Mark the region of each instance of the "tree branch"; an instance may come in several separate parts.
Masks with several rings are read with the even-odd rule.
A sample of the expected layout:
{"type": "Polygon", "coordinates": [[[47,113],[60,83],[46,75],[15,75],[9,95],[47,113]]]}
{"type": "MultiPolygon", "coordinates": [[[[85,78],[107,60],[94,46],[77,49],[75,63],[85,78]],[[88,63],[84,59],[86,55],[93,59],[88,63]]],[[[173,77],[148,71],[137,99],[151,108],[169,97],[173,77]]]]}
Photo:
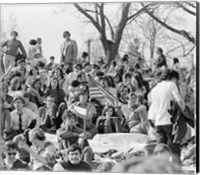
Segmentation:
{"type": "MultiPolygon", "coordinates": [[[[109,19],[108,18],[108,17],[104,15],[104,17],[110,29],[112,38],[114,38],[114,31],[109,19]]],[[[88,10],[84,10],[87,12],[96,13],[96,15],[100,15],[101,14],[97,11],[95,11],[87,9],[88,10]]]]}
{"type": "MultiPolygon", "coordinates": [[[[174,28],[171,26],[170,26],[161,20],[157,17],[152,14],[152,12],[151,12],[146,9],[147,10],[145,10],[148,15],[150,16],[156,21],[162,25],[169,30],[186,38],[186,39],[194,44],[196,43],[196,41],[194,37],[189,33],[183,30],[178,30],[174,28]]],[[[142,3],[141,3],[142,5],[144,4],[142,3]]]]}
{"type": "Polygon", "coordinates": [[[101,29],[102,31],[101,26],[96,22],[98,21],[95,21],[93,17],[85,11],[82,7],[75,3],[74,2],[74,6],[78,9],[77,10],[83,14],[83,15],[89,19],[99,32],[101,33],[101,29]]]}
{"type": "Polygon", "coordinates": [[[177,6],[181,7],[182,9],[192,15],[196,16],[196,13],[190,10],[183,5],[179,2],[176,2],[177,6]]]}

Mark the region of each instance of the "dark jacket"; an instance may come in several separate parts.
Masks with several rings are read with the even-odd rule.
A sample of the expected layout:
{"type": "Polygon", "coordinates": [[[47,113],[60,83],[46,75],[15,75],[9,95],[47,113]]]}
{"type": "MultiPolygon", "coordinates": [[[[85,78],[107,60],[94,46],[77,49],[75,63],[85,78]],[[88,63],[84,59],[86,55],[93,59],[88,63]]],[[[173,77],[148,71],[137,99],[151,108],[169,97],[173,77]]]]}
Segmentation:
{"type": "Polygon", "coordinates": [[[194,115],[190,110],[188,106],[186,106],[184,111],[182,112],[180,108],[177,103],[173,103],[172,106],[172,110],[170,112],[172,116],[172,118],[171,120],[173,124],[173,129],[172,134],[174,138],[173,139],[173,143],[180,143],[185,136],[187,132],[187,124],[194,128],[195,121],[194,116],[194,115]]]}

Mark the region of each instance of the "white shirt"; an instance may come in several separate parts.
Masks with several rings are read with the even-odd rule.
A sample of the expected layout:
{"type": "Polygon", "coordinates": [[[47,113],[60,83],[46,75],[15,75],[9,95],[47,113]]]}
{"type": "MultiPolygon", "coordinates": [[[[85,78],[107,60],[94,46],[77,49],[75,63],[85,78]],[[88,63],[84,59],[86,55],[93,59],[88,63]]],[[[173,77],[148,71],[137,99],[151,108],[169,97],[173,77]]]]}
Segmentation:
{"type": "MultiPolygon", "coordinates": [[[[38,119],[38,116],[34,113],[31,111],[25,108],[23,109],[22,120],[22,130],[23,130],[27,129],[30,124],[32,120],[37,119],[38,119]]],[[[11,120],[11,124],[10,126],[12,130],[19,130],[19,114],[18,114],[16,109],[10,113],[11,120]]]]}
{"type": "Polygon", "coordinates": [[[66,93],[70,92],[69,91],[69,87],[74,80],[76,80],[77,76],[77,73],[75,72],[71,72],[70,74],[65,76],[65,79],[63,85],[63,89],[65,92],[66,93]]]}
{"type": "Polygon", "coordinates": [[[149,95],[149,100],[151,104],[148,113],[148,119],[156,121],[155,122],[155,124],[156,126],[161,125],[167,125],[172,124],[171,121],[171,116],[168,111],[171,107],[170,106],[170,102],[175,99],[177,102],[179,97],[179,92],[177,87],[175,83],[168,81],[163,81],[159,83],[154,87],[149,95]]]}

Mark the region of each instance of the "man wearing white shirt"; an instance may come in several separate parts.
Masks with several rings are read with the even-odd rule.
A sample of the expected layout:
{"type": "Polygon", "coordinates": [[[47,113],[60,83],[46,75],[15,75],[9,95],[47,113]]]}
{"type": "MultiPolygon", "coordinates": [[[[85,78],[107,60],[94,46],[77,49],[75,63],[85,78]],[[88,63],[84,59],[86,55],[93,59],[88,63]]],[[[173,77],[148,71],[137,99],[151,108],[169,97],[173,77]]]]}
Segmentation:
{"type": "Polygon", "coordinates": [[[5,140],[9,140],[13,139],[13,137],[19,134],[24,132],[27,129],[31,127],[35,127],[33,126],[37,124],[36,123],[39,117],[36,114],[24,107],[25,103],[25,102],[22,96],[19,96],[15,98],[14,101],[15,110],[14,110],[10,113],[11,123],[10,121],[10,126],[6,126],[9,127],[6,129],[7,133],[5,133],[6,137],[5,136],[5,140]]]}
{"type": "Polygon", "coordinates": [[[185,107],[185,103],[180,95],[177,85],[179,78],[179,73],[173,70],[165,70],[162,76],[162,81],[159,83],[154,87],[149,95],[150,107],[148,113],[148,119],[154,122],[157,138],[157,142],[159,143],[163,143],[168,144],[171,149],[173,153],[178,155],[180,153],[177,153],[177,149],[173,143],[172,128],[172,124],[171,120],[172,116],[170,115],[169,111],[171,108],[171,103],[172,101],[176,101],[180,107],[182,111],[183,111],[185,107]]]}

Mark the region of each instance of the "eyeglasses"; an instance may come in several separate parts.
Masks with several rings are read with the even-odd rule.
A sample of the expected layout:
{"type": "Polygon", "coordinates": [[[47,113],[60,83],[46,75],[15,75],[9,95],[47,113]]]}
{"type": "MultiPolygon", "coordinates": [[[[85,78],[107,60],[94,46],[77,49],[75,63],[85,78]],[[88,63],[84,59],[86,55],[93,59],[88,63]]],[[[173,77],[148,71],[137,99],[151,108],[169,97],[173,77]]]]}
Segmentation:
{"type": "Polygon", "coordinates": [[[14,152],[11,152],[7,154],[10,156],[14,155],[12,156],[14,156],[18,153],[14,152]]]}

